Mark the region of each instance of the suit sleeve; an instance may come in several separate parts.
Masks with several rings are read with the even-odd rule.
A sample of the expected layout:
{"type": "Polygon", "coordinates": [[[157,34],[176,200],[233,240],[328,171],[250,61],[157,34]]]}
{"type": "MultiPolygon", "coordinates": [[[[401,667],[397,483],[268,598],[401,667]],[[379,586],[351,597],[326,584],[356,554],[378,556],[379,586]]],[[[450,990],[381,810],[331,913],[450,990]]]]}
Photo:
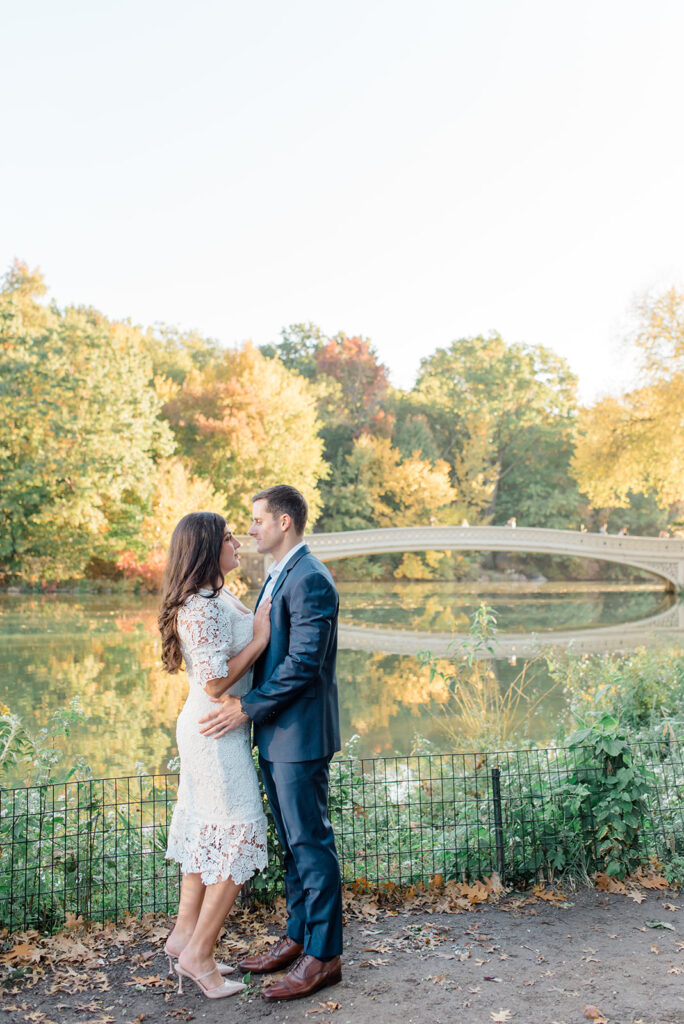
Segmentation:
{"type": "Polygon", "coordinates": [[[288,654],[271,675],[240,699],[243,710],[256,724],[275,717],[298,698],[306,688],[312,685],[319,676],[330,641],[338,611],[338,596],[333,584],[322,573],[312,573],[302,578],[293,589],[289,602],[290,630],[288,654]]]}

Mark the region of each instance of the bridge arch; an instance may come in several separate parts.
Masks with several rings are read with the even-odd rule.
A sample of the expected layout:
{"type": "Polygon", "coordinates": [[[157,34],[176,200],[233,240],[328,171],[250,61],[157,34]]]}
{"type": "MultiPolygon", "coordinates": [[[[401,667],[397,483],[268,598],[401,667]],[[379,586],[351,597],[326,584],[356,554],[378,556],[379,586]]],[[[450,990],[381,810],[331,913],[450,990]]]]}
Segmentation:
{"type": "MultiPolygon", "coordinates": [[[[643,570],[662,579],[669,591],[684,588],[684,538],[623,537],[585,532],[524,527],[513,528],[494,526],[427,526],[368,529],[357,531],[310,534],[306,539],[312,551],[323,561],[365,555],[433,550],[468,550],[536,553],[603,560],[643,570]]],[[[270,559],[258,555],[252,547],[252,538],[242,537],[245,544],[243,565],[256,578],[263,578],[270,559]]]]}

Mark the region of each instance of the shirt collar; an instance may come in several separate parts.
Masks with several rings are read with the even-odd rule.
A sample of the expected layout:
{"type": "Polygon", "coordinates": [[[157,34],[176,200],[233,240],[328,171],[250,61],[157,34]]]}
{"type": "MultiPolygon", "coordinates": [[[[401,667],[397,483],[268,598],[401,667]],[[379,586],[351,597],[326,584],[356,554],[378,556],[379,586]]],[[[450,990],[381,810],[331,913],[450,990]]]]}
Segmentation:
{"type": "Polygon", "coordinates": [[[301,541],[288,551],[278,563],[274,563],[269,567],[268,574],[271,578],[276,578],[285,567],[295,553],[305,546],[306,541],[301,541]]]}

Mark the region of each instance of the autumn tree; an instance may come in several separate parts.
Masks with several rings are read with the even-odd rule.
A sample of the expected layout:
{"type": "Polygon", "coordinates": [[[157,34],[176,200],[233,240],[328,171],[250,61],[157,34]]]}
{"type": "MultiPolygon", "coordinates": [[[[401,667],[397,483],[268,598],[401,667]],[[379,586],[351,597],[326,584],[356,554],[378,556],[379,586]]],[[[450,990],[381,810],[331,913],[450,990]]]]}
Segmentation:
{"type": "Polygon", "coordinates": [[[513,513],[532,526],[567,526],[574,520],[579,496],[569,469],[576,419],[575,395],[576,381],[564,360],[542,346],[507,345],[498,334],[461,339],[427,357],[421,363],[417,384],[407,398],[412,417],[422,416],[429,433],[425,439],[451,467],[451,482],[470,522],[503,521],[513,513]]]}
{"type": "Polygon", "coordinates": [[[48,306],[39,301],[45,290],[42,276],[17,261],[5,277],[0,296],[0,564],[4,573],[34,579],[42,577],[67,578],[80,574],[92,558],[107,558],[136,539],[151,492],[156,460],[171,451],[173,438],[159,417],[160,403],[150,385],[151,367],[141,332],[125,323],[110,322],[94,309],[48,306]]]}
{"type": "Polygon", "coordinates": [[[225,513],[235,531],[245,530],[250,522],[251,496],[259,489],[280,482],[290,482],[304,493],[309,503],[311,525],[315,520],[321,507],[317,486],[328,471],[322,456],[323,443],[319,436],[315,393],[307,380],[286,369],[279,359],[268,359],[249,343],[241,348],[226,350],[220,361],[188,374],[179,392],[165,407],[164,412],[174,432],[181,455],[186,458],[193,472],[210,480],[214,489],[225,496],[225,513]]]}
{"type": "Polygon", "coordinates": [[[344,465],[331,490],[332,500],[325,521],[327,530],[348,530],[375,527],[388,527],[426,525],[434,521],[452,505],[455,495],[449,481],[449,466],[444,462],[432,463],[415,455],[404,459],[388,438],[376,438],[364,433],[354,441],[352,452],[346,457],[344,465]]]}
{"type": "Polygon", "coordinates": [[[310,322],[293,324],[281,330],[281,339],[279,343],[259,346],[261,354],[268,358],[279,358],[288,369],[293,371],[299,375],[311,379],[315,377],[318,371],[316,361],[316,353],[328,340],[321,329],[315,324],[310,322]]]}
{"type": "Polygon", "coordinates": [[[383,364],[379,363],[375,351],[368,340],[358,336],[349,337],[344,334],[338,334],[316,350],[315,359],[318,372],[336,381],[339,385],[340,400],[330,409],[328,424],[346,429],[355,438],[365,432],[385,436],[391,432],[392,423],[387,407],[389,384],[387,369],[383,364]]]}
{"type": "Polygon", "coordinates": [[[642,493],[652,495],[661,507],[665,508],[684,499],[684,303],[684,294],[671,288],[662,294],[643,298],[636,308],[636,328],[631,340],[638,362],[638,387],[619,398],[607,397],[581,411],[577,445],[573,468],[582,490],[598,506],[623,505],[630,500],[630,494],[642,493]]]}
{"type": "Polygon", "coordinates": [[[149,510],[142,520],[134,548],[128,547],[118,556],[117,565],[127,577],[140,581],[150,589],[158,589],[167,560],[171,536],[175,527],[181,518],[189,513],[201,511],[214,511],[223,514],[226,504],[225,496],[215,490],[209,479],[193,474],[185,461],[176,456],[161,460],[155,471],[154,485],[149,504],[149,510]]]}
{"type": "Polygon", "coordinates": [[[203,371],[210,365],[221,361],[224,351],[217,340],[205,337],[194,331],[184,331],[172,326],[162,325],[145,333],[146,348],[152,365],[153,378],[164,378],[180,386],[188,375],[195,370],[203,371]]]}

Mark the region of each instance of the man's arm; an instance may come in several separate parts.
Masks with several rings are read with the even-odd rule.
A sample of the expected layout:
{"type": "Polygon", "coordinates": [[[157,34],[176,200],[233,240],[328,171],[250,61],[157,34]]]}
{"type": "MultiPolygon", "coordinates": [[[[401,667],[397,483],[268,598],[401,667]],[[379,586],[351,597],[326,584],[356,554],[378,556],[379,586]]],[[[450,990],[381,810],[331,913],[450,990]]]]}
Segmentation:
{"type": "Polygon", "coordinates": [[[313,572],[303,577],[293,589],[289,602],[290,630],[288,653],[269,678],[263,680],[260,685],[241,698],[242,709],[256,724],[277,715],[299,697],[302,692],[318,678],[334,627],[338,609],[338,597],[334,586],[325,575],[319,572],[313,572]]]}
{"type": "Polygon", "coordinates": [[[217,700],[217,711],[200,719],[201,734],[217,738],[250,720],[258,723],[275,716],[297,698],[301,692],[317,678],[328,646],[338,609],[337,592],[328,579],[320,573],[311,573],[303,578],[293,590],[290,600],[290,631],[288,655],[269,678],[241,698],[224,695],[217,700]]]}

